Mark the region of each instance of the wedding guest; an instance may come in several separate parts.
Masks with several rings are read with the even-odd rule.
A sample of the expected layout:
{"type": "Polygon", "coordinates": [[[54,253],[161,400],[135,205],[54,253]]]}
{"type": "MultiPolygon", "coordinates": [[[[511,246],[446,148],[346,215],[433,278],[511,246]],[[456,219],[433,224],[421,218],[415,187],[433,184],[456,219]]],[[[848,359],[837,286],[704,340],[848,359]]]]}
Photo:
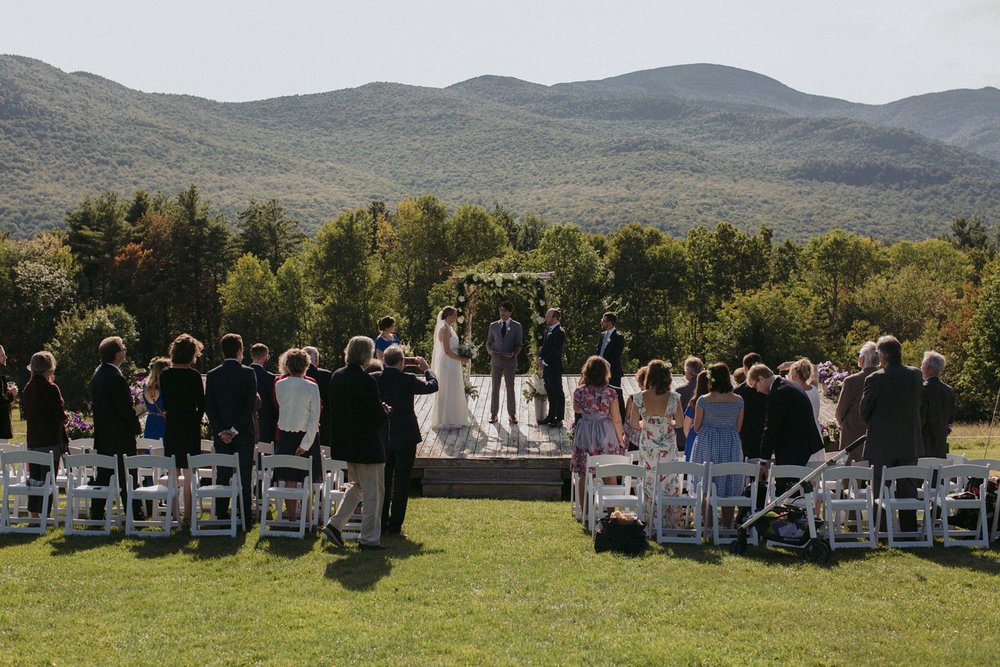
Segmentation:
{"type": "MultiPolygon", "coordinates": [[[[695,418],[693,427],[697,434],[692,447],[691,462],[702,464],[708,462],[712,464],[743,461],[739,432],[744,417],[744,403],[741,397],[733,393],[732,378],[728,367],[722,362],[711,365],[708,370],[708,393],[695,400],[695,418]]],[[[721,496],[734,496],[743,493],[743,480],[740,474],[714,478],[716,493],[721,496]]],[[[733,507],[722,508],[722,526],[732,527],[733,507]]],[[[696,486],[700,479],[692,475],[691,483],[696,486]]]]}
{"type": "Polygon", "coordinates": [[[393,345],[399,345],[400,341],[395,334],[396,326],[396,320],[391,316],[385,316],[378,321],[379,334],[375,340],[375,356],[379,361],[383,360],[384,353],[387,348],[393,345]]]}
{"type": "MultiPolygon", "coordinates": [[[[837,423],[841,430],[840,439],[840,449],[844,448],[865,434],[868,426],[860,414],[860,401],[865,379],[878,368],[878,355],[875,341],[868,341],[861,346],[858,353],[858,367],[862,370],[846,377],[843,382],[836,407],[835,418],[837,423]]],[[[849,463],[860,459],[856,450],[849,455],[849,463]]]]}
{"type": "Polygon", "coordinates": [[[693,356],[689,356],[685,359],[684,366],[684,371],[685,383],[676,389],[681,399],[682,404],[686,405],[690,402],[695,390],[697,377],[704,369],[704,364],[700,358],[693,356]]]}
{"type": "Polygon", "coordinates": [[[161,357],[154,359],[151,363],[144,386],[142,395],[145,408],[147,412],[143,435],[147,439],[160,440],[164,437],[165,419],[164,405],[160,389],[160,376],[163,370],[169,367],[170,359],[161,357]]]}
{"type": "MultiPolygon", "coordinates": [[[[902,347],[894,336],[883,336],[876,341],[881,369],[870,374],[865,380],[860,405],[861,414],[868,425],[863,457],[874,469],[874,489],[881,489],[883,467],[915,465],[923,448],[920,413],[924,383],[919,369],[902,365],[902,347]]],[[[912,511],[899,512],[899,525],[901,530],[911,532],[917,530],[916,513],[912,511]]],[[[911,479],[897,480],[896,496],[902,498],[916,497],[916,487],[911,479]]]]}
{"type": "Polygon", "coordinates": [[[955,393],[951,387],[940,380],[939,376],[945,366],[945,357],[936,351],[925,351],[921,367],[924,382],[920,415],[922,428],[923,456],[945,458],[949,450],[947,438],[955,418],[955,393]]]}
{"type": "MultiPolygon", "coordinates": [[[[801,388],[789,380],[775,376],[769,367],[760,363],[754,365],[748,373],[747,383],[757,391],[766,396],[766,409],[765,426],[760,449],[760,459],[767,460],[774,456],[774,463],[778,465],[806,465],[812,454],[822,449],[823,443],[815,423],[812,403],[801,388]]],[[[777,489],[780,494],[796,480],[778,480],[777,489]]]]}
{"type": "Polygon", "coordinates": [[[703,370],[698,375],[696,379],[696,389],[690,400],[685,408],[684,419],[685,444],[684,448],[685,460],[690,462],[693,451],[693,446],[698,432],[694,429],[694,424],[696,413],[696,402],[700,397],[709,393],[709,372],[703,370]]]}
{"type": "Polygon", "coordinates": [[[330,436],[329,432],[330,426],[329,388],[333,372],[320,366],[320,352],[315,346],[307,346],[302,348],[310,358],[310,365],[306,375],[316,381],[321,397],[322,407],[318,439],[320,446],[330,446],[330,436]]]}
{"type": "Polygon", "coordinates": [[[515,376],[518,356],[523,345],[523,330],[521,324],[512,318],[513,304],[509,301],[503,301],[499,307],[499,319],[490,324],[485,347],[490,355],[491,383],[490,424],[497,424],[500,401],[500,385],[502,379],[506,388],[506,404],[510,425],[516,425],[518,421],[516,416],[517,402],[515,396],[515,376]]]}
{"type": "MultiPolygon", "coordinates": [[[[275,445],[275,454],[301,456],[311,456],[318,461],[319,445],[315,443],[321,415],[321,399],[317,383],[306,375],[309,365],[309,357],[302,349],[292,348],[283,355],[284,369],[289,374],[278,379],[274,386],[274,394],[278,407],[277,439],[275,445]]],[[[274,472],[274,481],[284,481],[288,486],[299,487],[307,475],[305,471],[288,468],[277,468],[274,472]]],[[[285,504],[289,516],[293,521],[296,517],[297,501],[286,499],[285,504]]],[[[317,482],[321,478],[313,476],[313,481],[317,482]]],[[[313,473],[317,466],[313,461],[313,473]]]]}
{"type": "Polygon", "coordinates": [[[623,444],[622,421],[616,393],[609,385],[610,375],[610,364],[600,356],[590,356],[582,367],[580,381],[573,393],[573,410],[581,415],[574,428],[573,449],[570,464],[571,471],[579,474],[578,498],[584,498],[587,460],[588,455],[609,454],[621,454],[624,450],[623,444]]]}
{"type": "Polygon", "coordinates": [[[171,365],[160,373],[159,382],[163,408],[167,416],[163,433],[164,454],[175,458],[177,473],[183,496],[183,507],[182,528],[190,528],[192,515],[191,486],[188,470],[188,457],[201,453],[202,418],[205,413],[205,392],[200,372],[193,367],[203,350],[203,344],[189,334],[182,333],[171,343],[168,353],[171,365]]]}
{"type": "Polygon", "coordinates": [[[423,357],[416,357],[414,361],[421,372],[420,376],[404,372],[405,360],[403,350],[398,346],[389,346],[383,356],[385,370],[375,375],[381,398],[391,409],[389,417],[389,435],[384,476],[384,496],[381,519],[383,535],[401,534],[407,508],[411,476],[418,445],[422,439],[414,406],[414,396],[438,392],[438,381],[423,357]]]}
{"type": "Polygon", "coordinates": [[[13,436],[12,406],[18,394],[18,390],[16,384],[8,380],[4,373],[7,363],[7,355],[2,345],[0,345],[0,444],[6,444],[13,436]]]}
{"type": "MultiPolygon", "coordinates": [[[[639,442],[641,437],[640,420],[638,413],[633,407],[635,394],[630,394],[626,401],[624,422],[623,429],[623,440],[627,451],[637,451],[639,447],[639,442]]],[[[642,366],[634,376],[640,393],[645,389],[646,378],[648,370],[648,366],[642,366]]]]}
{"type": "Polygon", "coordinates": [[[561,311],[557,309],[548,309],[545,315],[545,321],[548,326],[538,358],[538,364],[543,374],[543,380],[548,397],[548,414],[545,420],[540,421],[539,425],[546,425],[558,428],[562,428],[565,411],[565,397],[562,378],[563,370],[563,351],[565,340],[565,334],[561,327],[561,311]]]}
{"type": "Polygon", "coordinates": [[[381,523],[386,453],[380,435],[381,426],[388,420],[388,407],[381,400],[377,380],[364,371],[364,365],[373,357],[374,343],[369,337],[357,336],[350,340],[345,351],[345,366],[334,373],[330,385],[331,439],[332,457],[348,462],[348,477],[352,482],[336,514],[329,519],[323,530],[324,535],[337,546],[344,547],[341,531],[359,504],[363,502],[361,534],[358,541],[361,549],[381,549],[381,523]]]}
{"type": "MultiPolygon", "coordinates": [[[[50,470],[54,480],[59,467],[59,463],[68,443],[68,439],[65,428],[66,416],[63,399],[59,388],[54,381],[56,362],[51,352],[43,351],[33,354],[28,367],[31,375],[22,395],[23,417],[27,423],[27,448],[32,451],[50,452],[53,456],[55,467],[50,470]]],[[[33,518],[38,518],[42,507],[42,498],[38,496],[28,496],[28,510],[33,518]]],[[[49,469],[35,464],[29,464],[29,479],[44,482],[45,476],[49,469]]]]}
{"type": "MultiPolygon", "coordinates": [[[[641,436],[639,446],[639,463],[646,471],[643,484],[644,496],[641,515],[646,524],[647,537],[654,535],[653,515],[654,503],[659,489],[667,496],[678,496],[682,492],[679,476],[671,475],[663,479],[658,479],[657,468],[659,461],[670,461],[678,459],[677,432],[683,421],[683,414],[679,395],[671,390],[672,377],[670,366],[661,360],[655,359],[649,362],[644,391],[634,395],[634,408],[642,422],[641,436]]],[[[670,508],[670,516],[661,518],[668,528],[675,528],[679,521],[679,508],[670,508]]]]}
{"type": "Polygon", "coordinates": [[[821,404],[818,387],[818,376],[815,367],[808,358],[803,357],[788,366],[788,379],[795,383],[806,394],[810,401],[817,429],[822,435],[822,429],[819,417],[821,404]]]}
{"type": "MultiPolygon", "coordinates": [[[[122,503],[126,502],[127,494],[126,473],[122,455],[136,455],[136,439],[142,429],[133,406],[132,397],[126,380],[120,369],[126,358],[127,351],[121,337],[111,336],[102,340],[99,346],[100,364],[90,380],[94,429],[94,450],[99,454],[115,456],[119,462],[118,478],[122,503]]],[[[91,519],[104,519],[106,500],[94,499],[91,506],[91,519]]],[[[106,469],[98,469],[95,484],[99,486],[107,486],[111,478],[111,472],[106,469]]],[[[141,502],[133,503],[133,517],[141,521],[145,516],[141,502]]],[[[137,481],[137,473],[133,470],[133,478],[137,481]]]]}
{"type": "Polygon", "coordinates": [[[610,311],[603,314],[600,322],[601,336],[597,344],[596,354],[604,358],[609,362],[611,369],[611,376],[610,385],[617,391],[619,398],[619,406],[621,413],[625,415],[625,401],[622,386],[623,371],[622,364],[622,356],[624,351],[625,339],[623,335],[617,331],[617,314],[610,311]]]}
{"type": "MultiPolygon", "coordinates": [[[[763,434],[766,411],[766,397],[752,388],[745,379],[733,391],[744,400],[744,416],[740,434],[742,451],[745,459],[757,459],[760,454],[760,445],[763,434]]],[[[742,368],[746,374],[753,365],[761,362],[761,356],[757,353],[752,352],[745,354],[742,360],[742,368]]]]}
{"type": "Polygon", "coordinates": [[[745,382],[746,376],[746,370],[741,367],[733,370],[733,379],[734,385],[738,386],[745,382]]]}
{"type": "Polygon", "coordinates": [[[270,443],[275,441],[278,418],[278,409],[275,398],[274,387],[277,375],[267,370],[265,366],[270,357],[268,346],[262,343],[256,343],[250,347],[251,361],[251,366],[256,376],[259,407],[257,411],[258,423],[258,435],[256,439],[259,442],[270,443]]]}
{"type": "MultiPolygon", "coordinates": [[[[205,412],[209,420],[214,438],[214,447],[217,453],[238,454],[240,479],[242,490],[243,516],[248,526],[252,523],[251,471],[254,447],[253,414],[257,398],[256,376],[253,370],[242,365],[244,351],[242,338],[239,334],[227,333],[219,340],[224,362],[207,373],[205,387],[205,412]]],[[[227,497],[216,501],[216,515],[223,519],[229,515],[229,501],[227,497]]],[[[223,468],[217,473],[218,484],[225,485],[229,483],[232,473],[230,469],[223,468]]],[[[168,422],[170,414],[168,407],[168,422]]]]}

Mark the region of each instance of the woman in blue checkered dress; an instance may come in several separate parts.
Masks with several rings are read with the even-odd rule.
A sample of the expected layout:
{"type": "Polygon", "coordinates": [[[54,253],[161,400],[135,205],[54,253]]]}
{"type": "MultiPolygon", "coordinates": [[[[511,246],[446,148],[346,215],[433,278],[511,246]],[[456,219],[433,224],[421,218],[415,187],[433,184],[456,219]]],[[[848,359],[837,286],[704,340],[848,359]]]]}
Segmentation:
{"type": "MultiPolygon", "coordinates": [[[[744,409],[742,397],[733,393],[732,379],[728,367],[722,363],[717,363],[709,368],[709,393],[698,398],[695,408],[695,420],[694,425],[697,435],[694,441],[691,462],[698,463],[714,463],[741,462],[743,458],[739,430],[742,424],[744,409]]],[[[743,477],[738,474],[715,479],[717,494],[724,496],[740,495],[743,490],[743,477]]],[[[731,520],[732,508],[723,508],[723,522],[731,520]]],[[[691,485],[692,491],[700,479],[692,477],[691,485]]]]}

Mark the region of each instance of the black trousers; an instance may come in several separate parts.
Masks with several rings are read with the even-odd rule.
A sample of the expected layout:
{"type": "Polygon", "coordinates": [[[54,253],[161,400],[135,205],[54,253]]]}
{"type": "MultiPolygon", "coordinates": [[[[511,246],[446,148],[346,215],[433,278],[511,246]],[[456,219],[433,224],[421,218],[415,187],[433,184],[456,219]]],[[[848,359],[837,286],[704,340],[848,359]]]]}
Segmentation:
{"type": "MultiPolygon", "coordinates": [[[[237,441],[227,444],[216,437],[213,442],[216,453],[225,454],[237,453],[239,460],[239,470],[243,500],[244,521],[248,524],[252,521],[251,470],[252,472],[254,443],[237,441]]],[[[221,485],[228,485],[232,476],[231,468],[219,468],[216,482],[221,485]]],[[[220,517],[227,515],[229,511],[229,498],[216,499],[216,514],[220,517]]]]}
{"type": "MultiPolygon", "coordinates": [[[[54,467],[51,472],[54,480],[60,466],[61,459],[60,457],[64,447],[60,444],[55,446],[33,449],[30,451],[37,451],[52,452],[54,455],[54,467]]],[[[43,465],[29,464],[28,468],[29,478],[42,484],[49,469],[43,465]]],[[[40,513],[42,508],[42,496],[29,496],[27,505],[30,512],[36,513],[40,513]]]]}
{"type": "Polygon", "coordinates": [[[397,530],[401,529],[406,513],[412,471],[414,466],[416,451],[416,445],[399,449],[390,448],[387,453],[384,476],[384,486],[385,494],[382,507],[382,516],[381,520],[383,531],[387,528],[397,530]]]}
{"type": "MultiPolygon", "coordinates": [[[[121,499],[123,508],[127,500],[127,486],[123,455],[119,453],[114,453],[118,467],[118,479],[121,499]]],[[[104,499],[92,499],[91,504],[91,518],[100,519],[105,516],[106,503],[104,499]]],[[[111,470],[99,467],[94,484],[102,487],[108,485],[111,479],[111,470]]],[[[133,517],[140,521],[146,517],[141,501],[135,501],[133,505],[133,517]]],[[[133,469],[132,474],[134,487],[138,486],[138,473],[133,469]]],[[[135,449],[129,455],[135,455],[135,449]]],[[[108,452],[96,452],[102,454],[108,454],[108,452]]]]}
{"type": "MultiPolygon", "coordinates": [[[[891,467],[917,464],[916,460],[910,458],[904,459],[877,459],[873,457],[868,460],[874,471],[873,493],[878,494],[882,487],[882,477],[883,467],[891,467]]],[[[912,510],[898,511],[898,530],[906,532],[916,532],[918,528],[916,511],[912,510]]],[[[917,487],[913,479],[897,479],[895,497],[900,498],[917,498],[917,487]]],[[[882,523],[878,530],[885,530],[885,516],[883,513],[882,523]]]]}
{"type": "Polygon", "coordinates": [[[543,370],[543,381],[546,392],[548,396],[548,409],[547,420],[563,421],[565,413],[565,396],[563,387],[562,368],[553,368],[550,366],[545,366],[543,370]]]}

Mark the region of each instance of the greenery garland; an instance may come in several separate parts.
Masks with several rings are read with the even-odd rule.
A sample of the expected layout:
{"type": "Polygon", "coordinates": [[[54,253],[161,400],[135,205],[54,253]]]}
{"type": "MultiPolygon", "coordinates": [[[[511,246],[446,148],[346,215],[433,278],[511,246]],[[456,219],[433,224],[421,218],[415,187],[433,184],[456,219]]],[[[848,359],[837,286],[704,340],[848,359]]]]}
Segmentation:
{"type": "Polygon", "coordinates": [[[457,311],[457,324],[464,324],[474,308],[476,294],[480,288],[495,288],[500,290],[514,288],[533,290],[532,303],[534,311],[533,334],[530,343],[532,360],[536,356],[544,338],[546,328],[545,321],[545,314],[549,307],[545,287],[545,280],[552,274],[524,273],[492,273],[469,272],[455,276],[456,293],[455,304],[457,311]]]}

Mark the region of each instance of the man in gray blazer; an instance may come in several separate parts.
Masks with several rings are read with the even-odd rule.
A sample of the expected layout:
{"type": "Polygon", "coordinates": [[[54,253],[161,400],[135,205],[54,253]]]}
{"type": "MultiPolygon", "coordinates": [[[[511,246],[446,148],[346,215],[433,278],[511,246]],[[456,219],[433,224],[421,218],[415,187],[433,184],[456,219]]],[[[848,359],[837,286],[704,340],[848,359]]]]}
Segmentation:
{"type": "MultiPolygon", "coordinates": [[[[860,409],[860,402],[866,378],[878,370],[879,359],[876,343],[872,341],[868,341],[861,346],[858,353],[858,365],[861,370],[844,379],[836,408],[835,416],[837,423],[841,430],[840,441],[840,449],[844,448],[858,438],[866,434],[867,428],[867,423],[862,417],[860,409]]],[[[849,461],[860,460],[860,450],[855,450],[849,456],[849,461]]]]}
{"type": "Polygon", "coordinates": [[[491,414],[490,423],[496,423],[499,409],[499,400],[500,382],[502,377],[506,386],[507,408],[511,424],[517,424],[515,391],[514,384],[517,361],[517,357],[523,345],[523,330],[520,323],[512,319],[513,305],[510,301],[504,301],[499,308],[500,319],[490,324],[486,346],[491,358],[492,383],[491,388],[491,414]]]}
{"type": "MultiPolygon", "coordinates": [[[[867,422],[867,438],[863,456],[874,469],[874,488],[881,489],[883,467],[915,465],[923,447],[920,414],[924,381],[919,370],[902,364],[902,350],[899,341],[891,336],[883,336],[877,342],[877,349],[882,369],[872,373],[865,379],[859,408],[863,419],[867,422]]],[[[902,479],[897,482],[897,497],[906,498],[916,497],[916,487],[912,480],[902,479]]],[[[902,530],[910,532],[917,530],[916,513],[912,511],[901,511],[899,525],[902,530]]]]}

